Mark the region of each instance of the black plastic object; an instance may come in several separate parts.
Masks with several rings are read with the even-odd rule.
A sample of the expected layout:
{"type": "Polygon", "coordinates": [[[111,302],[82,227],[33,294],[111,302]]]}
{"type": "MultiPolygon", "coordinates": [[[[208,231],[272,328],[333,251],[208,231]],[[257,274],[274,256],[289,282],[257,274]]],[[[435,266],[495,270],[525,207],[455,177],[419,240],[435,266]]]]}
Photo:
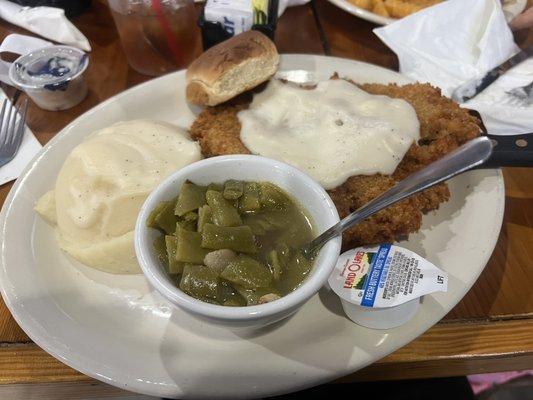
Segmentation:
{"type": "Polygon", "coordinates": [[[504,136],[498,135],[499,136],[487,134],[486,136],[493,140],[494,146],[492,154],[488,161],[483,164],[482,168],[513,167],[533,167],[533,133],[528,133],[528,134],[504,136]]]}
{"type": "Polygon", "coordinates": [[[479,169],[505,167],[533,167],[533,132],[520,135],[509,135],[505,136],[488,134],[486,128],[482,122],[480,114],[475,110],[468,110],[470,114],[474,116],[480,121],[482,133],[491,139],[494,145],[492,154],[487,161],[477,168],[479,169]]]}
{"type": "MultiPolygon", "coordinates": [[[[201,29],[203,46],[204,50],[206,50],[213,46],[222,42],[232,37],[232,35],[225,30],[219,22],[206,21],[204,15],[203,9],[198,21],[198,24],[201,29]]],[[[253,25],[252,29],[260,31],[274,41],[274,38],[277,24],[278,8],[278,0],[270,0],[269,5],[268,22],[264,25],[253,25]]]]}
{"type": "Polygon", "coordinates": [[[35,7],[40,6],[44,6],[55,7],[64,9],[67,17],[75,16],[80,14],[84,11],[89,8],[91,4],[91,0],[9,0],[15,3],[25,6],[35,7]]]}

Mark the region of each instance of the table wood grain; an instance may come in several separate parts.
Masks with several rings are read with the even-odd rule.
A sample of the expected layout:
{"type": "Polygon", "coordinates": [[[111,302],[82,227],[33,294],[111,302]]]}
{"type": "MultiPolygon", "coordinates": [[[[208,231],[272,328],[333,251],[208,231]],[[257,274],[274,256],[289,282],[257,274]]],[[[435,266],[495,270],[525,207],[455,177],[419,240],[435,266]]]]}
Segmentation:
{"type": "MultiPolygon", "coordinates": [[[[497,246],[487,266],[474,286],[461,302],[439,323],[411,343],[372,365],[340,381],[416,378],[459,375],[529,368],[533,367],[533,246],[533,172],[527,168],[504,169],[506,189],[506,206],[503,226],[497,246]]],[[[392,69],[398,69],[397,57],[371,33],[375,25],[357,18],[337,8],[325,0],[317,0],[311,4],[288,9],[280,19],[275,42],[282,53],[301,53],[326,54],[369,62],[392,69]]],[[[96,0],[89,11],[73,20],[76,25],[89,39],[93,48],[87,75],[90,91],[88,98],[73,109],[60,112],[46,112],[30,104],[28,124],[43,145],[60,130],[79,115],[108,98],[134,85],[150,79],[129,69],[107,6],[103,0],[96,0]]],[[[91,378],[71,369],[43,351],[29,339],[12,318],[4,303],[0,300],[0,384],[44,383],[95,382],[91,378]]],[[[516,41],[522,47],[533,43],[533,30],[517,32],[516,41]]],[[[13,32],[28,33],[2,21],[0,25],[0,39],[13,32]]],[[[0,186],[0,204],[4,200],[12,184],[0,186]]]]}

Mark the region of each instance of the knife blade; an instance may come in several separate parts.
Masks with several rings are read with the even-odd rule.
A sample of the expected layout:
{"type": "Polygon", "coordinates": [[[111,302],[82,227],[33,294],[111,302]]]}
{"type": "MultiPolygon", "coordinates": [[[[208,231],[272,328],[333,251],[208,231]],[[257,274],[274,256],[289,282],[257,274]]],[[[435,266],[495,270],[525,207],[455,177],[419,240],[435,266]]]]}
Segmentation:
{"type": "Polygon", "coordinates": [[[452,94],[452,99],[459,103],[463,103],[475,97],[511,68],[532,56],[533,56],[533,45],[531,45],[516,54],[500,65],[489,71],[481,78],[468,81],[454,90],[452,94]]]}

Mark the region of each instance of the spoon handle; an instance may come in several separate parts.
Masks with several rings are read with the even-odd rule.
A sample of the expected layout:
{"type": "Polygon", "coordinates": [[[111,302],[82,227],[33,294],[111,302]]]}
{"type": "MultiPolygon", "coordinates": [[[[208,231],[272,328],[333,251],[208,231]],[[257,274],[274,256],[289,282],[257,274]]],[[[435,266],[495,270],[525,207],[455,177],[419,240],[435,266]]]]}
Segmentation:
{"type": "Polygon", "coordinates": [[[382,194],[355,211],[320,235],[301,250],[308,256],[332,238],[340,234],[347,229],[385,208],[412,195],[477,166],[486,161],[492,153],[492,142],[486,137],[479,137],[464,144],[435,162],[410,175],[382,194]]]}

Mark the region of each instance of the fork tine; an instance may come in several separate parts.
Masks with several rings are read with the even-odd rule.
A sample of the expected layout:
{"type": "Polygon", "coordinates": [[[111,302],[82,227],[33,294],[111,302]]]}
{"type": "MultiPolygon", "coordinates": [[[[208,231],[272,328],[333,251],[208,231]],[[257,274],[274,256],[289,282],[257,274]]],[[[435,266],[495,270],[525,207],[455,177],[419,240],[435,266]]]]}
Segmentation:
{"type": "Polygon", "coordinates": [[[9,111],[9,122],[7,126],[7,130],[8,129],[4,144],[9,147],[13,141],[16,131],[15,126],[16,128],[16,124],[18,111],[17,106],[16,108],[12,102],[9,111]]]}
{"type": "Polygon", "coordinates": [[[6,145],[11,146],[14,142],[17,137],[20,126],[20,122],[22,121],[22,116],[20,112],[22,107],[22,104],[20,104],[16,106],[14,119],[12,126],[14,127],[10,130],[10,135],[9,139],[6,144],[6,145]],[[16,123],[17,117],[18,116],[19,116],[19,120],[18,124],[16,123]]]}
{"type": "Polygon", "coordinates": [[[0,112],[0,144],[4,141],[5,131],[4,117],[7,101],[7,97],[3,102],[2,108],[0,112]]]}
{"type": "Polygon", "coordinates": [[[20,123],[22,124],[19,125],[19,129],[17,129],[17,133],[14,137],[14,140],[11,146],[10,152],[12,155],[13,159],[16,155],[23,140],[25,129],[25,124],[20,123]]]}
{"type": "Polygon", "coordinates": [[[13,138],[12,144],[13,148],[13,152],[16,153],[22,141],[25,131],[26,123],[25,125],[28,106],[28,101],[27,99],[20,105],[19,109],[23,109],[20,115],[19,123],[16,130],[16,133],[13,138]]]}
{"type": "Polygon", "coordinates": [[[1,147],[5,146],[8,141],[8,139],[10,135],[10,129],[9,129],[12,113],[13,104],[7,100],[5,101],[8,103],[6,111],[7,111],[7,115],[5,116],[5,120],[2,120],[2,142],[1,140],[0,147],[1,147]]]}
{"type": "Polygon", "coordinates": [[[22,143],[25,131],[25,120],[26,120],[28,101],[27,103],[27,99],[23,104],[20,104],[14,112],[15,115],[13,116],[12,121],[8,127],[8,136],[6,140],[5,146],[2,147],[2,150],[5,154],[5,161],[9,162],[11,160],[15,157],[21,144],[22,143]],[[15,126],[16,118],[17,114],[22,111],[18,120],[18,125],[15,126]]]}
{"type": "Polygon", "coordinates": [[[1,111],[0,112],[0,126],[3,126],[3,122],[5,110],[7,101],[9,101],[6,99],[8,98],[4,99],[1,111]]]}

